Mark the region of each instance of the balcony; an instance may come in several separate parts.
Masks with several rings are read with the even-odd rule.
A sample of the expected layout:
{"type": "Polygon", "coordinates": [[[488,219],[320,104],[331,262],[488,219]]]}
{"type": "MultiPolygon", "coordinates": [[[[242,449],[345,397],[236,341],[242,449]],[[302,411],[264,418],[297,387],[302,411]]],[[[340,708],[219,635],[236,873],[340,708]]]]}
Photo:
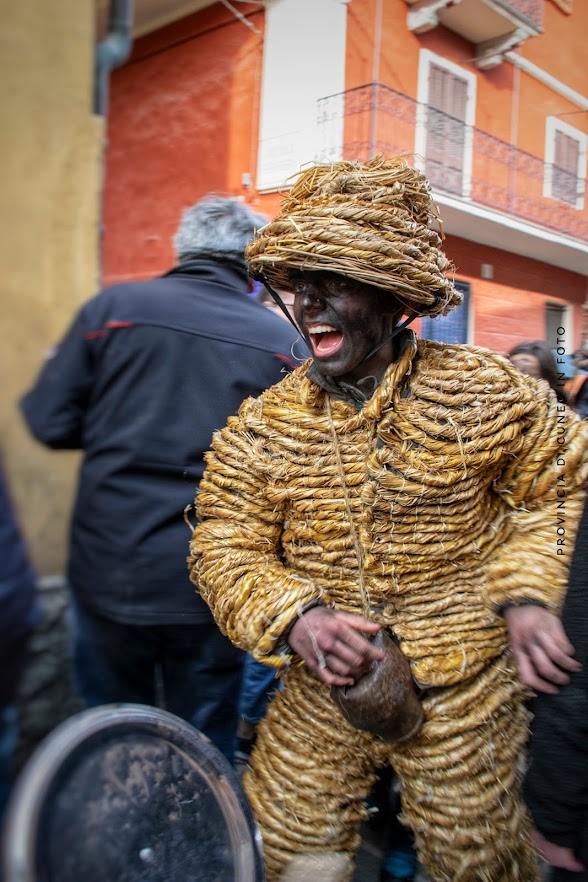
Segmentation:
{"type": "Polygon", "coordinates": [[[492,68],[501,62],[505,52],[520,46],[525,40],[542,32],[544,0],[405,0],[409,8],[407,15],[407,27],[417,33],[423,33],[441,24],[475,45],[476,64],[480,69],[492,68]]]}
{"type": "Polygon", "coordinates": [[[569,172],[546,164],[543,160],[491,135],[383,85],[374,83],[321,99],[318,110],[321,149],[319,155],[322,160],[354,159],[362,161],[378,153],[389,156],[406,153],[424,170],[430,181],[444,221],[446,232],[585,273],[588,262],[588,217],[583,205],[585,179],[568,180],[569,172]],[[558,199],[545,196],[547,181],[558,181],[558,199]]]}

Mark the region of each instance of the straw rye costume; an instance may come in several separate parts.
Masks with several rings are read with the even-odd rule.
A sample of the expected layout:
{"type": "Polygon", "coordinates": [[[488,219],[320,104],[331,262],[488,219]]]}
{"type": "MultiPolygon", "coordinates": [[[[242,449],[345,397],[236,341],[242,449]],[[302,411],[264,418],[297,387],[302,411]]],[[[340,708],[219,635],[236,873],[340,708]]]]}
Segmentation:
{"type": "MultiPolygon", "coordinates": [[[[344,385],[321,376],[311,360],[255,400],[249,398],[215,437],[197,500],[199,523],[191,544],[191,575],[223,631],[240,647],[283,671],[284,689],[272,700],[244,781],[262,832],[268,879],[287,878],[287,867],[301,854],[353,855],[359,843],[359,825],[376,767],[390,761],[402,785],[402,819],[413,829],[419,857],[433,882],[533,882],[539,877],[520,793],[520,761],[528,730],[525,691],[516,674],[501,609],[510,604],[537,603],[558,611],[567,574],[568,556],[582,505],[586,476],[588,427],[561,405],[543,382],[526,379],[504,359],[478,347],[418,341],[410,330],[398,336],[397,356],[374,391],[361,401],[344,385]],[[395,635],[421,689],[425,720],[417,735],[394,745],[349,725],[334,702],[329,689],[292,652],[284,637],[301,612],[316,603],[370,617],[395,635]],[[565,543],[558,546],[557,519],[565,498],[565,543]]],[[[435,212],[424,177],[401,161],[375,159],[364,165],[343,163],[306,170],[286,198],[281,216],[264,228],[249,249],[250,266],[282,289],[288,286],[287,268],[328,269],[392,291],[412,313],[440,314],[460,301],[446,274],[451,267],[439,248],[440,238],[427,224],[435,212]]],[[[338,878],[350,878],[351,860],[338,878]]]]}

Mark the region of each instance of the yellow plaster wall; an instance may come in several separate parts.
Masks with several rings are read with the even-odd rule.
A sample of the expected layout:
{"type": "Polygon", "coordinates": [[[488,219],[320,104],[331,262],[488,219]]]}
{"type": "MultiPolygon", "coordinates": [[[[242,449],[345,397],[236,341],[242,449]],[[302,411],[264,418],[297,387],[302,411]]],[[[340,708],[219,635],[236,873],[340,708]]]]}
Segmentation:
{"type": "Polygon", "coordinates": [[[65,568],[67,531],[79,454],[48,451],[29,437],[16,403],[33,380],[49,347],[57,341],[81,303],[95,292],[98,276],[98,234],[104,122],[92,112],[94,34],[94,0],[0,0],[0,165],[3,181],[0,205],[0,265],[1,269],[0,318],[2,333],[0,348],[0,446],[22,526],[40,575],[61,574],[65,568]]]}

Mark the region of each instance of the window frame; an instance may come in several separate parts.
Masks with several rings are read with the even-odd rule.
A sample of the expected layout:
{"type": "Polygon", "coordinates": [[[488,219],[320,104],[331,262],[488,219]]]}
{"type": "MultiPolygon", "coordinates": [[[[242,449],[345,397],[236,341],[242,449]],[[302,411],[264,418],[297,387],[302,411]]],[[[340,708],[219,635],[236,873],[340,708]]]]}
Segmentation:
{"type": "MultiPolygon", "coordinates": [[[[472,317],[471,300],[472,290],[472,286],[471,282],[460,279],[455,279],[454,283],[456,287],[463,295],[463,300],[461,305],[456,309],[465,311],[463,325],[465,332],[465,339],[450,343],[447,345],[461,345],[468,344],[472,335],[471,323],[472,317]]],[[[439,316],[435,317],[425,316],[421,317],[418,338],[429,340],[433,342],[448,342],[439,338],[439,334],[435,335],[435,324],[442,329],[443,325],[441,323],[449,318],[450,321],[454,311],[444,316],[439,316]],[[424,333],[425,328],[430,331],[428,335],[424,333]]],[[[441,329],[441,336],[443,336],[441,329]]]]}
{"type": "Polygon", "coordinates": [[[473,160],[473,146],[476,106],[477,76],[459,65],[427,49],[420,49],[417,90],[417,112],[415,138],[416,164],[424,173],[426,166],[427,132],[427,117],[429,109],[429,93],[430,69],[432,65],[443,69],[466,82],[466,100],[464,126],[465,126],[464,141],[462,192],[454,194],[461,198],[469,199],[471,195],[473,160]]]}
{"type": "MultiPolygon", "coordinates": [[[[289,179],[314,159],[319,162],[327,160],[321,153],[321,136],[317,121],[317,102],[322,96],[341,93],[345,90],[345,75],[347,36],[347,1],[331,0],[280,0],[266,4],[262,63],[259,92],[259,117],[257,137],[257,162],[255,186],[260,193],[282,192],[292,184],[289,179]],[[298,77],[283,77],[284,69],[296,69],[297,54],[304,34],[305,56],[304,72],[298,77]],[[324,44],[329,46],[329,63],[325,64],[324,44]],[[313,26],[309,34],[307,23],[311,17],[313,26]]],[[[342,144],[345,119],[341,117],[337,122],[342,144]]]]}
{"type": "Polygon", "coordinates": [[[550,341],[548,329],[548,314],[550,310],[559,313],[557,324],[564,329],[563,337],[566,342],[566,349],[568,343],[574,339],[574,313],[571,304],[564,301],[560,301],[546,297],[543,307],[545,326],[544,339],[554,350],[557,346],[558,334],[550,341]]]}
{"type": "Polygon", "coordinates": [[[560,203],[576,210],[583,210],[585,202],[586,180],[588,148],[588,134],[553,116],[548,116],[546,120],[545,153],[544,186],[543,195],[560,203]],[[557,132],[577,141],[579,147],[576,179],[581,185],[577,193],[575,203],[562,199],[553,193],[553,169],[555,158],[557,132]]]}

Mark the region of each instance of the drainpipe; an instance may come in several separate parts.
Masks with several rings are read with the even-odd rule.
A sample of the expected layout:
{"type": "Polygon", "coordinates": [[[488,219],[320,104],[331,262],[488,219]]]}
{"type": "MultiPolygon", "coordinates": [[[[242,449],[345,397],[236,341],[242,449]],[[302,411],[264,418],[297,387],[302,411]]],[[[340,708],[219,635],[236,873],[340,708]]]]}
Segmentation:
{"type": "MultiPolygon", "coordinates": [[[[122,64],[128,57],[132,48],[133,10],[133,0],[109,0],[108,24],[106,37],[95,47],[94,113],[105,118],[108,110],[108,103],[109,83],[111,71],[122,64]]],[[[101,286],[102,266],[101,253],[103,233],[103,221],[102,196],[101,194],[97,220],[98,242],[98,285],[101,286]]],[[[103,188],[102,181],[101,192],[103,188]]]]}
{"type": "Polygon", "coordinates": [[[99,115],[106,116],[108,105],[108,91],[110,74],[112,70],[124,63],[129,56],[132,46],[133,10],[133,0],[111,0],[109,7],[109,14],[107,36],[96,46],[95,59],[94,112],[99,115]]]}
{"type": "Polygon", "coordinates": [[[511,123],[509,161],[509,168],[508,172],[509,184],[508,198],[509,208],[512,212],[515,190],[515,181],[516,177],[515,162],[515,151],[518,147],[518,136],[520,105],[520,68],[515,65],[513,68],[513,82],[511,108],[511,123]]]}

